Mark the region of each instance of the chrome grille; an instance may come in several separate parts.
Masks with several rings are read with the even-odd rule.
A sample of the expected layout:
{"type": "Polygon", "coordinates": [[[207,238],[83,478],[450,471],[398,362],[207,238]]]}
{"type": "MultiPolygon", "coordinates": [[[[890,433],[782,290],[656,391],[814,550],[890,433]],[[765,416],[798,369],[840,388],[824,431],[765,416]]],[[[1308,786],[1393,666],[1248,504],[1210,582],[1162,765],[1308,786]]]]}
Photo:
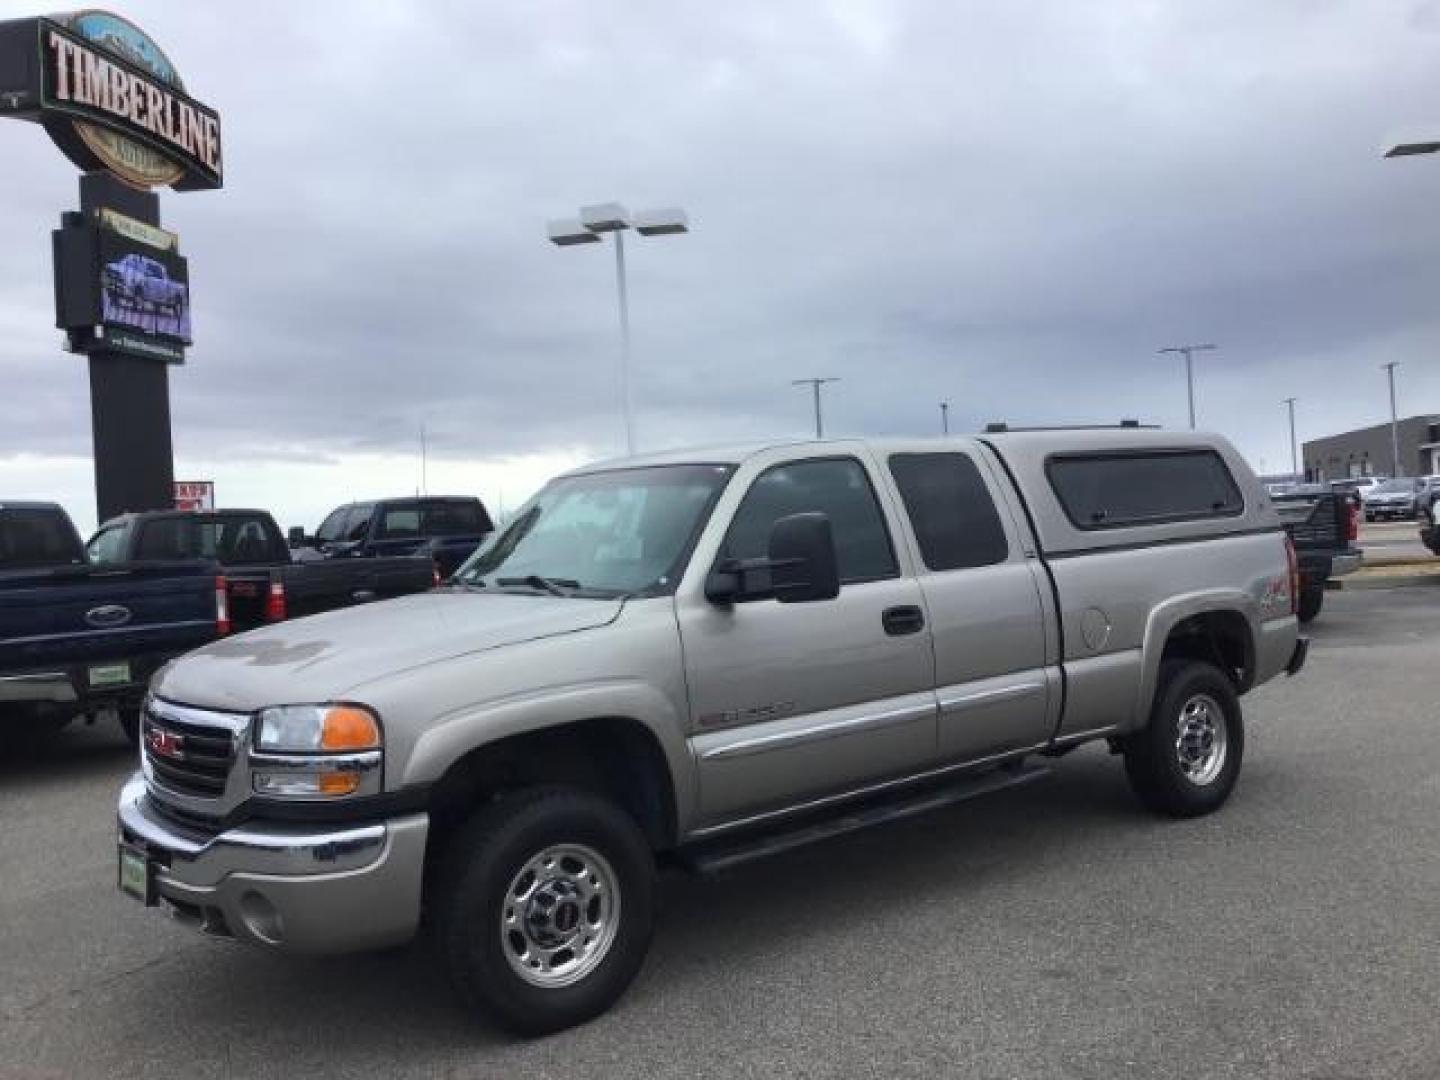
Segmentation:
{"type": "Polygon", "coordinates": [[[151,783],[162,790],[194,798],[220,800],[225,796],[232,769],[237,759],[238,744],[245,718],[176,706],[152,699],[144,709],[141,738],[144,759],[151,783]]]}

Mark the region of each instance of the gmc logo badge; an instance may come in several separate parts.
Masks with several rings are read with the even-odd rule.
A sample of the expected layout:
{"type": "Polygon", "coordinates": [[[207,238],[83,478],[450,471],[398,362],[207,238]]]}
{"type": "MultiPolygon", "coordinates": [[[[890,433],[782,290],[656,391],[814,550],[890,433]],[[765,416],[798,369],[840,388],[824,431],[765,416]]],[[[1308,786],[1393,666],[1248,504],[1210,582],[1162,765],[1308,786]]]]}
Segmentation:
{"type": "Polygon", "coordinates": [[[152,753],[162,757],[173,759],[184,759],[184,736],[158,728],[151,727],[146,732],[146,745],[152,753]]]}

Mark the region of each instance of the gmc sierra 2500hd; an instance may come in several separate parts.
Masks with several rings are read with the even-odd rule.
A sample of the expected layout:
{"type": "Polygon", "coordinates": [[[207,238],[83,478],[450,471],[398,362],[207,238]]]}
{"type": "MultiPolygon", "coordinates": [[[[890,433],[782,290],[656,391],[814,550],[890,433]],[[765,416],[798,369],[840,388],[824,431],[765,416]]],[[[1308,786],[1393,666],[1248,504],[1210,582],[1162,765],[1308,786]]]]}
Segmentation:
{"type": "Polygon", "coordinates": [[[1103,738],[1119,751],[1140,802],[1179,818],[1215,811],[1234,787],[1245,747],[1240,695],[1303,662],[1295,554],[1270,501],[1233,447],[1217,435],[1126,429],[1001,431],[940,441],[824,441],[655,455],[579,469],[551,482],[441,590],[266,628],[207,647],[170,665],[155,678],[144,716],[142,768],[118,800],[120,886],[207,929],[281,951],[328,952],[392,945],[431,925],[460,994],[513,1029],[538,1034],[582,1021],[609,1007],[639,970],[651,935],[656,854],[712,868],[1033,779],[1046,770],[1030,763],[1103,738]]]}

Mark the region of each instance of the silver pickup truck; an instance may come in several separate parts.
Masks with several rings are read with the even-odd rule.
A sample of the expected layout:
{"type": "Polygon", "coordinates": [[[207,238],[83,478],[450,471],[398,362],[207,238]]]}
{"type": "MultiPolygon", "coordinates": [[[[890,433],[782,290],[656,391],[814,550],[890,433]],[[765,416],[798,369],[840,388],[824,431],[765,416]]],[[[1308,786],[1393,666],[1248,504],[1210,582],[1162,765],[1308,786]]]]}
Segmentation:
{"type": "Polygon", "coordinates": [[[577,470],[552,481],[439,591],[293,621],[221,641],[174,662],[155,678],[143,717],[142,766],[119,799],[120,887],[205,929],[283,951],[332,952],[399,944],[427,923],[462,997],[516,1031],[539,1034],[585,1020],[612,1004],[639,970],[651,934],[656,856],[710,869],[1036,778],[1040,760],[1102,738],[1120,755],[1141,804],[1180,818],[1217,809],[1235,785],[1245,743],[1239,696],[1306,659],[1296,622],[1296,560],[1269,500],[1247,466],[1221,437],[1127,428],[1001,431],[970,439],[809,442],[655,455],[577,470]]]}

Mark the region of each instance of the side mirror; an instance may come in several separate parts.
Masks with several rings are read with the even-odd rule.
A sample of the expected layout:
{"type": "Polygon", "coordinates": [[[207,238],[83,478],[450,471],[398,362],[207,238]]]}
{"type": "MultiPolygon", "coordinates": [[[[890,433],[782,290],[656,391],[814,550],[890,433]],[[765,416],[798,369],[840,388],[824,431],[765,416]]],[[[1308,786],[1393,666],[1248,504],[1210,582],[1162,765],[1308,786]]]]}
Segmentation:
{"type": "Polygon", "coordinates": [[[288,546],[295,548],[309,546],[309,542],[302,526],[291,526],[287,532],[287,540],[288,546]]]}
{"type": "Polygon", "coordinates": [[[799,603],[834,599],[840,591],[837,556],[830,519],[824,513],[808,512],[788,516],[777,520],[772,528],[768,548],[772,588],[775,599],[783,603],[799,603]]]}
{"type": "Polygon", "coordinates": [[[705,582],[705,596],[713,603],[724,604],[772,598],[785,604],[835,599],[840,589],[837,560],[830,520],[824,513],[810,512],[787,516],[773,523],[766,557],[747,559],[725,559],[716,564],[705,582]],[[755,583],[750,576],[761,571],[769,573],[768,587],[755,583]]]}

